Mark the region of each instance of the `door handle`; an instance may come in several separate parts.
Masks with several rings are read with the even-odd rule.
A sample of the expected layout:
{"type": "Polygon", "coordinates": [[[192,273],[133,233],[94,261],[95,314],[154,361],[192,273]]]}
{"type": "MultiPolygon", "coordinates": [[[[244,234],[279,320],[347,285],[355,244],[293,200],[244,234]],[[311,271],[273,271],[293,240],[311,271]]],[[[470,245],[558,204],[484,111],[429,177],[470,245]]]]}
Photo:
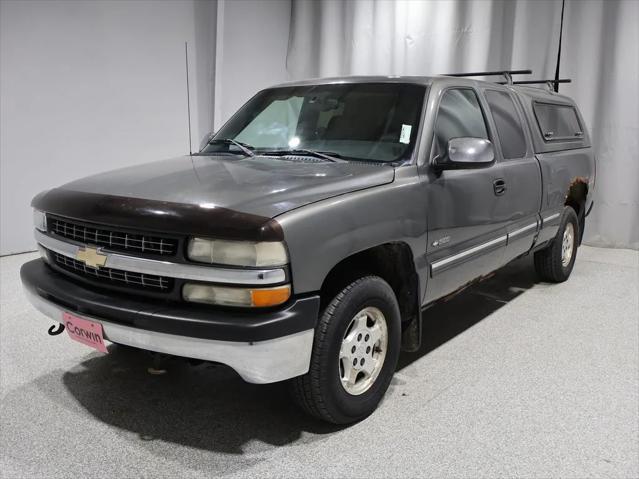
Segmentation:
{"type": "Polygon", "coordinates": [[[504,179],[498,179],[494,180],[493,185],[495,195],[499,196],[504,194],[506,191],[506,184],[504,179]]]}

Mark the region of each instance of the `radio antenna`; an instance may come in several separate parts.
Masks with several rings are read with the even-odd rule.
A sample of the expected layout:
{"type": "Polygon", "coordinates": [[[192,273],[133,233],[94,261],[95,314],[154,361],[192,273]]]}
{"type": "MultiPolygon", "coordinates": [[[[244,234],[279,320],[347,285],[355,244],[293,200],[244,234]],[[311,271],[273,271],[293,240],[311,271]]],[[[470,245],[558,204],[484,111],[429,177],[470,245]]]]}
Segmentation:
{"type": "Polygon", "coordinates": [[[188,47],[188,42],[185,42],[185,52],[186,74],[186,79],[187,101],[188,123],[189,147],[189,155],[192,156],[191,123],[190,100],[189,75],[188,47]]]}
{"type": "Polygon", "coordinates": [[[562,4],[560,24],[559,40],[556,66],[554,84],[554,91],[557,92],[559,91],[559,82],[560,84],[559,78],[560,62],[562,43],[562,36],[563,30],[564,16],[565,0],[562,0],[562,4]]]}

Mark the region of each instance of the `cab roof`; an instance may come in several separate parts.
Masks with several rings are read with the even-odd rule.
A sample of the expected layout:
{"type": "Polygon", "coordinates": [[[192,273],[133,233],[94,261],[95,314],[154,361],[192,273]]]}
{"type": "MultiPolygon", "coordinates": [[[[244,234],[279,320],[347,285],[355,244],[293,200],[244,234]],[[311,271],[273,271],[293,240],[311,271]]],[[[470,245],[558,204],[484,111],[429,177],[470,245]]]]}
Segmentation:
{"type": "Polygon", "coordinates": [[[550,91],[540,85],[540,87],[534,87],[514,84],[512,85],[506,85],[491,81],[479,80],[473,78],[441,75],[435,76],[383,76],[345,76],[307,79],[298,81],[287,82],[275,85],[271,88],[337,84],[374,83],[413,84],[426,86],[430,86],[436,83],[446,86],[502,87],[510,89],[530,98],[541,99],[546,99],[550,101],[564,101],[568,103],[573,103],[572,99],[564,95],[550,91]]]}

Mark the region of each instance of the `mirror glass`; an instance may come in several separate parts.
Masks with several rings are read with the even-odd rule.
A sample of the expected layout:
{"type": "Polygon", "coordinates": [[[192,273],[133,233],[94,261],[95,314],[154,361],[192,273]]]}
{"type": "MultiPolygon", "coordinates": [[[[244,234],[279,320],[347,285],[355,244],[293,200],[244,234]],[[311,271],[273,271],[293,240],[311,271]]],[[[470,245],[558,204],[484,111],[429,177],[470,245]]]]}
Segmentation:
{"type": "Polygon", "coordinates": [[[453,138],[448,141],[447,151],[447,155],[437,159],[436,164],[443,168],[473,168],[487,166],[491,165],[494,160],[494,151],[492,143],[489,140],[481,138],[462,137],[460,138],[453,138]]]}

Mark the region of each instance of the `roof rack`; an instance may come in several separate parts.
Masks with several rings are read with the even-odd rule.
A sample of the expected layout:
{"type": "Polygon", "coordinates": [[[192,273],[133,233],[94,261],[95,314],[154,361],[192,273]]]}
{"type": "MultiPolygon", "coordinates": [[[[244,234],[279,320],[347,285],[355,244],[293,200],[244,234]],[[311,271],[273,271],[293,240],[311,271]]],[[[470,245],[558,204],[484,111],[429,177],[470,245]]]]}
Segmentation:
{"type": "Polygon", "coordinates": [[[491,71],[479,72],[457,73],[446,74],[445,76],[463,77],[484,76],[504,76],[506,80],[505,84],[513,84],[512,75],[528,74],[532,74],[532,70],[528,69],[523,70],[513,70],[491,71]]]}
{"type": "Polygon", "coordinates": [[[550,91],[557,91],[555,88],[556,84],[563,83],[571,83],[572,79],[556,79],[558,80],[550,79],[541,79],[539,80],[526,80],[507,82],[496,82],[502,84],[518,85],[535,84],[546,84],[546,85],[550,91]]]}

